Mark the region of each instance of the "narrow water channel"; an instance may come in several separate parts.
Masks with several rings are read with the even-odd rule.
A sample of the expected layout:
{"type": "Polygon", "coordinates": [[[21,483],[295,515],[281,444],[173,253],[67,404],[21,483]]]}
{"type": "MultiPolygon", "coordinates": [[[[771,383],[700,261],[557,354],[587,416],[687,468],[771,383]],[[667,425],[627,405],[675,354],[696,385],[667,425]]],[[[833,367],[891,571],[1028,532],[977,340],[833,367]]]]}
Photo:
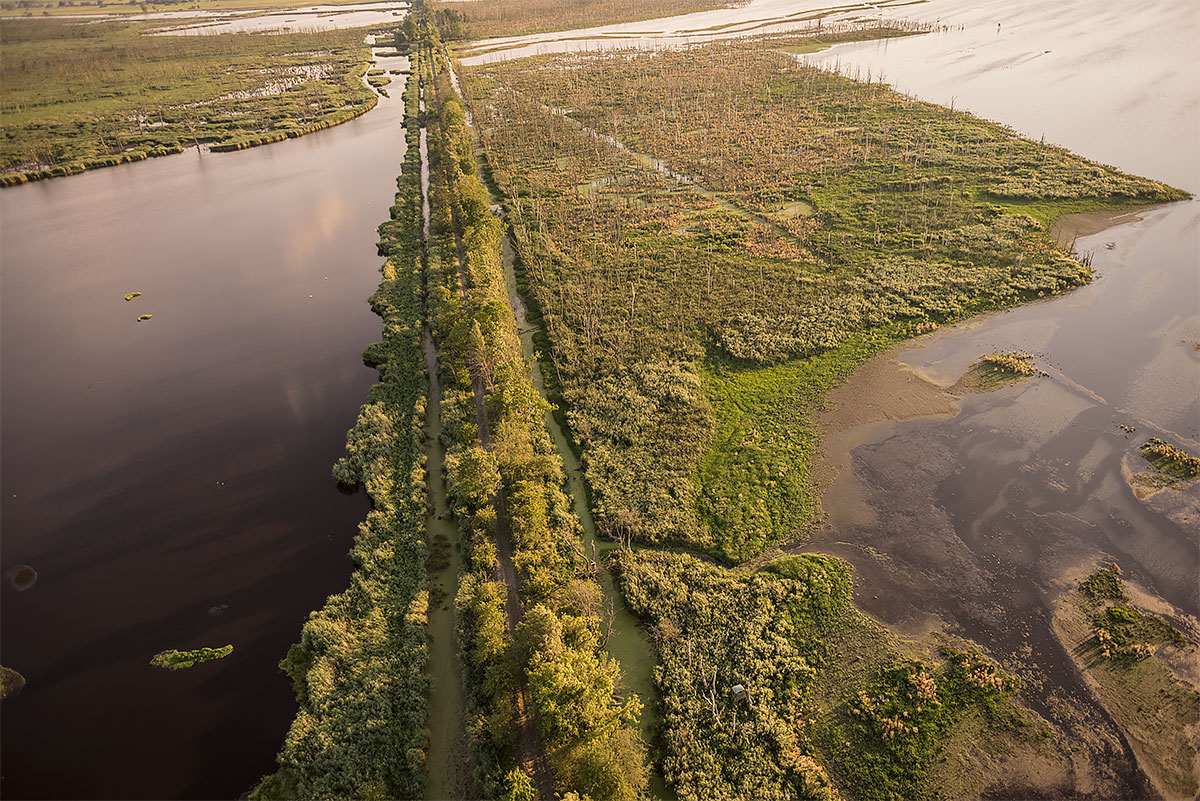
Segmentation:
{"type": "MultiPolygon", "coordinates": [[[[651,751],[655,748],[659,716],[657,707],[658,696],[653,679],[655,662],[647,634],[625,603],[610,573],[603,568],[603,557],[618,547],[616,543],[598,538],[598,530],[592,514],[581,465],[570,442],[552,411],[545,411],[544,421],[563,462],[573,508],[582,525],[584,553],[590,557],[594,554],[602,561],[598,576],[603,595],[602,628],[606,634],[605,647],[608,653],[619,662],[625,690],[637,695],[644,703],[639,723],[643,739],[651,751]]],[[[531,381],[542,397],[547,398],[543,375],[535,357],[534,333],[537,329],[528,322],[524,302],[517,287],[514,252],[509,237],[501,238],[507,293],[516,321],[525,357],[532,365],[531,381]]],[[[654,798],[674,798],[657,769],[652,772],[650,790],[654,798]]]]}
{"type": "MultiPolygon", "coordinates": [[[[456,627],[455,600],[461,563],[459,531],[448,507],[444,475],[445,452],[441,437],[442,427],[440,418],[441,394],[437,355],[431,332],[426,325],[422,333],[422,345],[429,382],[425,425],[428,510],[426,519],[427,539],[431,555],[428,566],[430,596],[429,617],[430,739],[427,756],[428,778],[426,797],[432,800],[475,797],[473,766],[467,736],[467,707],[456,627]]],[[[418,91],[421,126],[419,130],[420,176],[422,203],[422,240],[427,246],[430,236],[431,217],[427,129],[424,123],[425,105],[423,84],[418,91]]],[[[415,73],[409,80],[421,80],[415,73]]]]}
{"type": "Polygon", "coordinates": [[[443,471],[445,454],[441,436],[440,406],[441,393],[436,352],[430,332],[426,329],[421,337],[429,383],[425,425],[427,485],[429,508],[426,519],[427,539],[430,553],[428,582],[430,591],[428,620],[430,641],[429,670],[431,681],[429,707],[431,711],[430,738],[427,759],[429,771],[426,795],[429,799],[467,798],[473,796],[472,770],[466,735],[466,701],[455,627],[455,599],[461,562],[457,527],[448,509],[443,471]]]}
{"type": "MultiPolygon", "coordinates": [[[[402,99],[394,94],[362,118],[294,140],[229,154],[186,153],[0,191],[0,355],[3,365],[0,471],[0,564],[30,564],[40,575],[35,586],[19,594],[7,581],[0,587],[2,660],[29,680],[20,697],[3,702],[0,794],[9,798],[236,798],[269,771],[296,707],[291,686],[277,667],[310,611],[346,585],[352,565],[345,554],[369,505],[364,495],[341,496],[329,473],[375,374],[361,362],[361,349],[379,337],[379,321],[366,303],[379,281],[375,227],[387,216],[404,150],[402,99]],[[148,665],[158,650],[233,644],[232,656],[181,672],[148,665]]],[[[380,68],[407,68],[407,58],[380,59],[380,68]]]]}

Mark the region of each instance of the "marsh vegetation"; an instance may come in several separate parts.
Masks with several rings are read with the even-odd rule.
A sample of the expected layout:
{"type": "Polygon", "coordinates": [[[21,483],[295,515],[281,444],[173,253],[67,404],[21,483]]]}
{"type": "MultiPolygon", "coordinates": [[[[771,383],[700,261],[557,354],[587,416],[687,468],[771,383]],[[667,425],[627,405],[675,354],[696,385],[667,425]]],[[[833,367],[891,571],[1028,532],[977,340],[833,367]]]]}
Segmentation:
{"type": "MultiPolygon", "coordinates": [[[[801,537],[815,510],[809,488],[810,414],[825,390],[865,358],[892,343],[976,313],[1062,292],[1089,281],[1090,271],[1047,237],[1046,224],[1058,213],[1112,204],[1181,198],[1184,193],[1021,137],[1005,127],[900,95],[868,74],[856,81],[803,65],[779,48],[806,44],[804,36],[772,39],[658,52],[549,56],[471,68],[466,81],[495,179],[504,194],[524,277],[548,337],[546,373],[558,389],[584,461],[602,525],[616,538],[687,544],[726,561],[742,561],[767,546],[801,537]]],[[[822,35],[824,40],[905,34],[906,29],[876,28],[822,35]]]]}
{"type": "Polygon", "coordinates": [[[720,8],[743,5],[747,0],[506,0],[498,3],[487,0],[461,0],[463,1],[437,5],[435,12],[442,35],[447,40],[480,39],[584,28],[602,25],[646,20],[720,8]]]}
{"type": "Polygon", "coordinates": [[[89,21],[50,19],[6,19],[0,38],[5,55],[0,65],[0,126],[0,167],[3,186],[182,151],[186,146],[211,145],[214,150],[230,150],[295,136],[342,122],[369,110],[378,99],[359,79],[372,59],[361,30],[273,34],[238,33],[177,37],[151,36],[153,22],[89,21]]]}
{"type": "Polygon", "coordinates": [[[1142,606],[1148,598],[1141,590],[1128,588],[1120,568],[1115,563],[1104,565],[1080,582],[1077,589],[1061,604],[1054,621],[1097,693],[1124,731],[1151,781],[1166,797],[1192,797],[1200,787],[1196,743],[1187,735],[1200,721],[1200,697],[1188,679],[1195,669],[1197,646],[1193,635],[1186,637],[1175,621],[1142,606]]]}
{"type": "Polygon", "coordinates": [[[1159,438],[1151,438],[1138,450],[1155,472],[1169,478],[1190,481],[1200,478],[1200,457],[1193,456],[1180,448],[1159,438]]]}

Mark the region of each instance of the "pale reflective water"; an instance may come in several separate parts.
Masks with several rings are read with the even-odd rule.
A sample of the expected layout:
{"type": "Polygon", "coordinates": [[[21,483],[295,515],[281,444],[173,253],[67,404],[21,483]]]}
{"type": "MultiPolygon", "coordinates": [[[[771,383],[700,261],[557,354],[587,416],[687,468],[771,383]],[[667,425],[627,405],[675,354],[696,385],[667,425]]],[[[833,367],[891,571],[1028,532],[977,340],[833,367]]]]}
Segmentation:
{"type": "MultiPolygon", "coordinates": [[[[38,584],[22,594],[3,584],[2,660],[29,680],[20,698],[3,702],[3,794],[7,798],[234,798],[269,770],[295,708],[289,682],[277,666],[310,610],[346,586],[351,565],[345,554],[368,505],[365,496],[341,496],[328,471],[376,373],[361,364],[361,349],[380,336],[380,322],[366,304],[379,279],[375,228],[387,216],[404,152],[400,91],[362,118],[309,136],[239,153],[173,156],[0,191],[1,408],[2,566],[26,563],[38,570],[38,584]],[[156,651],[228,644],[236,650],[226,659],[174,673],[148,666],[156,651]]],[[[407,59],[385,59],[383,67],[403,68],[407,59]]]]}
{"type": "MultiPolygon", "coordinates": [[[[205,35],[236,32],[306,32],[353,28],[396,23],[406,14],[410,6],[407,2],[310,6],[254,16],[244,16],[244,12],[220,21],[207,21],[199,24],[164,29],[158,33],[165,35],[205,35]]],[[[184,16],[187,12],[168,12],[184,16]]],[[[156,15],[145,15],[139,18],[152,18],[156,15]]]]}

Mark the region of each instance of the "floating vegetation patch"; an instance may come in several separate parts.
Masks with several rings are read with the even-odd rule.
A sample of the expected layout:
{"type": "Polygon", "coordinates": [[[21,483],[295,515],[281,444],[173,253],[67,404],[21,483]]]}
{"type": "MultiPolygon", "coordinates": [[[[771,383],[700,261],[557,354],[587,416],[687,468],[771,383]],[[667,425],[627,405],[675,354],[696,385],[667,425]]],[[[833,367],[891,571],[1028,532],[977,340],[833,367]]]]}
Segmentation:
{"type": "Polygon", "coordinates": [[[137,319],[138,322],[142,322],[150,320],[152,318],[152,314],[141,314],[137,319]]]}
{"type": "Polygon", "coordinates": [[[9,579],[13,587],[19,592],[24,591],[30,588],[36,583],[38,576],[37,572],[31,566],[21,564],[6,571],[6,575],[9,579]]]}
{"type": "Polygon", "coordinates": [[[1200,478],[1200,458],[1191,455],[1179,448],[1158,438],[1151,438],[1138,450],[1155,472],[1177,479],[1188,481],[1200,478]]]}
{"type": "Polygon", "coordinates": [[[124,296],[125,301],[131,301],[136,298],[143,294],[140,292],[133,292],[125,295],[124,296]]]}
{"type": "Polygon", "coordinates": [[[6,700],[19,694],[26,684],[26,680],[18,671],[4,666],[0,666],[0,700],[6,700]]]}
{"type": "Polygon", "coordinates": [[[1037,375],[1048,375],[1033,366],[1033,355],[1023,352],[1008,351],[993,353],[985,356],[970,367],[967,371],[950,390],[954,392],[986,393],[1037,375]]]}
{"type": "Polygon", "coordinates": [[[160,652],[154,656],[150,662],[151,665],[173,670],[188,668],[198,664],[224,658],[233,652],[233,645],[227,645],[219,648],[202,647],[198,649],[183,651],[172,649],[160,652]]]}

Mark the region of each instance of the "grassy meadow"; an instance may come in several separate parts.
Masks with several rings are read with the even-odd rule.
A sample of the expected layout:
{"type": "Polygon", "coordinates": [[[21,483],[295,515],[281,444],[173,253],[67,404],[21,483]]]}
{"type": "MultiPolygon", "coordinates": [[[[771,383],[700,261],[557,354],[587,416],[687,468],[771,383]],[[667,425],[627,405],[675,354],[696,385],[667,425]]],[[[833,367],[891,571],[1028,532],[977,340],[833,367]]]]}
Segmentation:
{"type": "Polygon", "coordinates": [[[204,143],[219,149],[235,149],[298,135],[343,122],[372,108],[377,98],[360,80],[371,58],[362,30],[275,34],[236,33],[170,37],[147,35],[160,23],[107,21],[82,24],[71,19],[8,19],[0,29],[4,58],[0,60],[0,167],[5,185],[179,151],[186,146],[204,143]]]}

